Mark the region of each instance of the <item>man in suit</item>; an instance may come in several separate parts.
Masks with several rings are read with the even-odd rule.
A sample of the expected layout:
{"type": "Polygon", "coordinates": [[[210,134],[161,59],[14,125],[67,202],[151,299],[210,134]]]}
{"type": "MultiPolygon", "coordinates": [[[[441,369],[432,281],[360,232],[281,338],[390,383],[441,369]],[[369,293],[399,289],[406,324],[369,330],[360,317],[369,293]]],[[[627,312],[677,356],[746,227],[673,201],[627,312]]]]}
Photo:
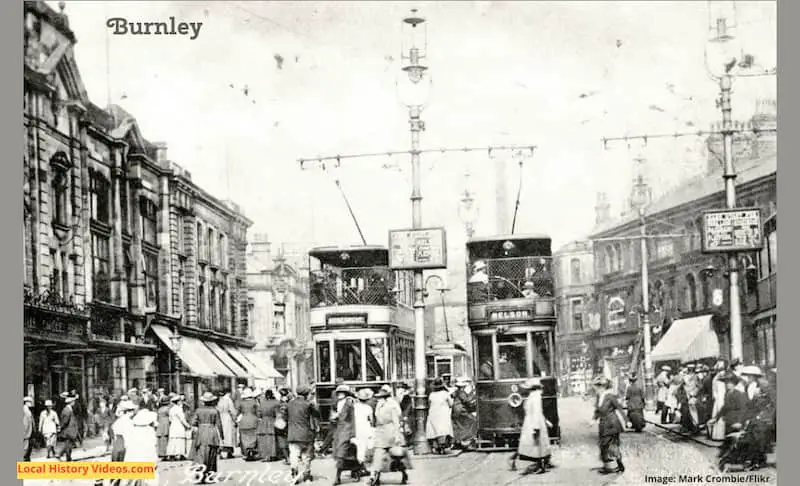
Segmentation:
{"type": "Polygon", "coordinates": [[[296,397],[287,403],[287,408],[287,430],[290,452],[291,470],[295,485],[305,481],[314,481],[311,472],[311,463],[313,456],[313,447],[315,436],[313,422],[319,418],[319,412],[314,405],[306,399],[311,391],[308,387],[302,386],[297,389],[296,397]]]}
{"type": "Polygon", "coordinates": [[[69,395],[75,399],[72,405],[74,416],[77,422],[78,435],[77,442],[78,444],[82,445],[84,440],[86,424],[88,417],[88,412],[81,398],[74,389],[70,391],[69,395]]]}
{"type": "Polygon", "coordinates": [[[742,429],[748,413],[748,399],[745,393],[738,388],[740,378],[732,372],[722,378],[726,385],[726,392],[723,405],[717,413],[710,423],[711,425],[719,419],[723,418],[726,428],[726,435],[742,429]]]}
{"type": "Polygon", "coordinates": [[[34,428],[34,418],[30,409],[33,404],[33,399],[27,395],[23,400],[23,461],[28,462],[30,461],[32,446],[30,441],[34,428]]]}
{"type": "Polygon", "coordinates": [[[79,433],[78,428],[79,424],[72,407],[77,397],[69,396],[65,399],[65,405],[61,412],[60,420],[61,428],[61,437],[64,442],[61,452],[56,456],[60,459],[66,455],[66,461],[72,462],[72,451],[78,441],[79,433]]]}
{"type": "Polygon", "coordinates": [[[644,415],[643,412],[645,405],[644,392],[638,382],[636,374],[632,374],[629,379],[630,382],[627,388],[625,399],[626,401],[628,419],[636,433],[641,432],[645,425],[644,415]]]}

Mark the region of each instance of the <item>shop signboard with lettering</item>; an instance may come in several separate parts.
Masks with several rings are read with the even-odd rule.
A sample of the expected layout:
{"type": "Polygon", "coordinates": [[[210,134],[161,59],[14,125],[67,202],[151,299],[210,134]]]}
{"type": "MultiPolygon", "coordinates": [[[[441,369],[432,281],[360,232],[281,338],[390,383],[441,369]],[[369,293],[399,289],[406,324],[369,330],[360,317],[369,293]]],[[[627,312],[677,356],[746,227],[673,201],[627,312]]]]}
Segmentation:
{"type": "Polygon", "coordinates": [[[703,253],[746,252],[760,250],[763,246],[761,212],[759,208],[737,208],[731,209],[704,211],[701,240],[703,253]]]}
{"type": "Polygon", "coordinates": [[[391,230],[389,234],[389,266],[393,270],[445,269],[447,265],[446,252],[446,241],[444,228],[434,228],[391,230]]]}

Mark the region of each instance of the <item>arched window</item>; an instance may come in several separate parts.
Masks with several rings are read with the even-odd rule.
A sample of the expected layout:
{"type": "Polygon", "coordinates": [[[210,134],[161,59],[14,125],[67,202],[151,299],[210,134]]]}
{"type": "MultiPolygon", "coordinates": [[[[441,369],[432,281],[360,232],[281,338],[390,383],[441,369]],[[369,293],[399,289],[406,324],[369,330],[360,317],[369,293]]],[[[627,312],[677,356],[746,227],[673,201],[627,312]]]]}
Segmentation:
{"type": "Polygon", "coordinates": [[[581,283],[581,262],[579,258],[574,258],[570,260],[571,282],[573,285],[581,283]]]}
{"type": "Polygon", "coordinates": [[[686,233],[685,244],[686,251],[693,251],[695,248],[695,242],[697,230],[693,221],[690,221],[686,223],[684,232],[686,233]]]}
{"type": "Polygon", "coordinates": [[[606,273],[612,273],[613,271],[613,255],[611,246],[607,246],[605,249],[605,267],[606,273]]]}
{"type": "Polygon", "coordinates": [[[622,270],[624,267],[624,257],[620,243],[618,243],[614,245],[614,246],[616,258],[616,270],[622,270]]]}
{"type": "Polygon", "coordinates": [[[50,162],[50,167],[52,172],[50,188],[51,192],[52,212],[52,223],[65,226],[69,224],[67,215],[68,201],[68,191],[70,184],[69,180],[71,164],[66,155],[62,152],[58,152],[52,158],[50,162]]]}
{"type": "Polygon", "coordinates": [[[696,282],[695,278],[692,274],[688,274],[686,277],[685,304],[687,309],[690,311],[697,311],[697,301],[696,282]]]}

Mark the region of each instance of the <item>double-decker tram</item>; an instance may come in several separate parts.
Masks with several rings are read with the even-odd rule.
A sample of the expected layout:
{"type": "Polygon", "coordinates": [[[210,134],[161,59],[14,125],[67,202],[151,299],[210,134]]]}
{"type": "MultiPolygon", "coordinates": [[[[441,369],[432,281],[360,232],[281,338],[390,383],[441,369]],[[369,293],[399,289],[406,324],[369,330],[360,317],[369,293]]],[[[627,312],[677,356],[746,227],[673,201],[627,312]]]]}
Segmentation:
{"type": "Polygon", "coordinates": [[[328,426],[331,408],[335,403],[335,389],[339,383],[348,384],[354,392],[365,387],[376,391],[383,385],[414,379],[414,368],[413,276],[410,272],[390,270],[388,266],[388,249],[380,246],[318,247],[310,251],[310,327],[314,342],[315,382],[317,403],[320,408],[323,429],[328,426]]]}
{"type": "Polygon", "coordinates": [[[530,378],[537,377],[541,379],[544,415],[552,425],[548,431],[552,442],[560,443],[560,431],[557,405],[557,381],[554,375],[554,343],[556,320],[554,305],[554,290],[550,237],[511,235],[475,238],[467,242],[468,265],[467,290],[468,322],[472,338],[478,408],[477,413],[478,426],[477,449],[482,450],[505,450],[517,448],[524,415],[523,403],[528,391],[519,386],[530,378]]]}

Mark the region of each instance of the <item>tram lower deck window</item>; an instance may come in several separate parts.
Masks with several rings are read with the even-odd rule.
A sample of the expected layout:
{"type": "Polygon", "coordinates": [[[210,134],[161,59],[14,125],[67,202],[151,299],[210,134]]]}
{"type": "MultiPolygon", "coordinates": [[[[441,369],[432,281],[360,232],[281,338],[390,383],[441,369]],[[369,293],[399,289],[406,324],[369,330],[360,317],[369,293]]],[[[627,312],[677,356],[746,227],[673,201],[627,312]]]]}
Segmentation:
{"type": "Polygon", "coordinates": [[[362,369],[361,340],[336,340],[335,345],[336,377],[347,381],[362,381],[361,373],[362,369]]]}
{"type": "Polygon", "coordinates": [[[317,366],[318,371],[317,380],[322,383],[328,383],[332,381],[331,377],[330,356],[330,343],[327,341],[321,341],[317,343],[317,366]]]}
{"type": "Polygon", "coordinates": [[[527,338],[526,334],[515,334],[511,335],[497,335],[499,376],[498,379],[515,379],[527,376],[527,338]]]}

